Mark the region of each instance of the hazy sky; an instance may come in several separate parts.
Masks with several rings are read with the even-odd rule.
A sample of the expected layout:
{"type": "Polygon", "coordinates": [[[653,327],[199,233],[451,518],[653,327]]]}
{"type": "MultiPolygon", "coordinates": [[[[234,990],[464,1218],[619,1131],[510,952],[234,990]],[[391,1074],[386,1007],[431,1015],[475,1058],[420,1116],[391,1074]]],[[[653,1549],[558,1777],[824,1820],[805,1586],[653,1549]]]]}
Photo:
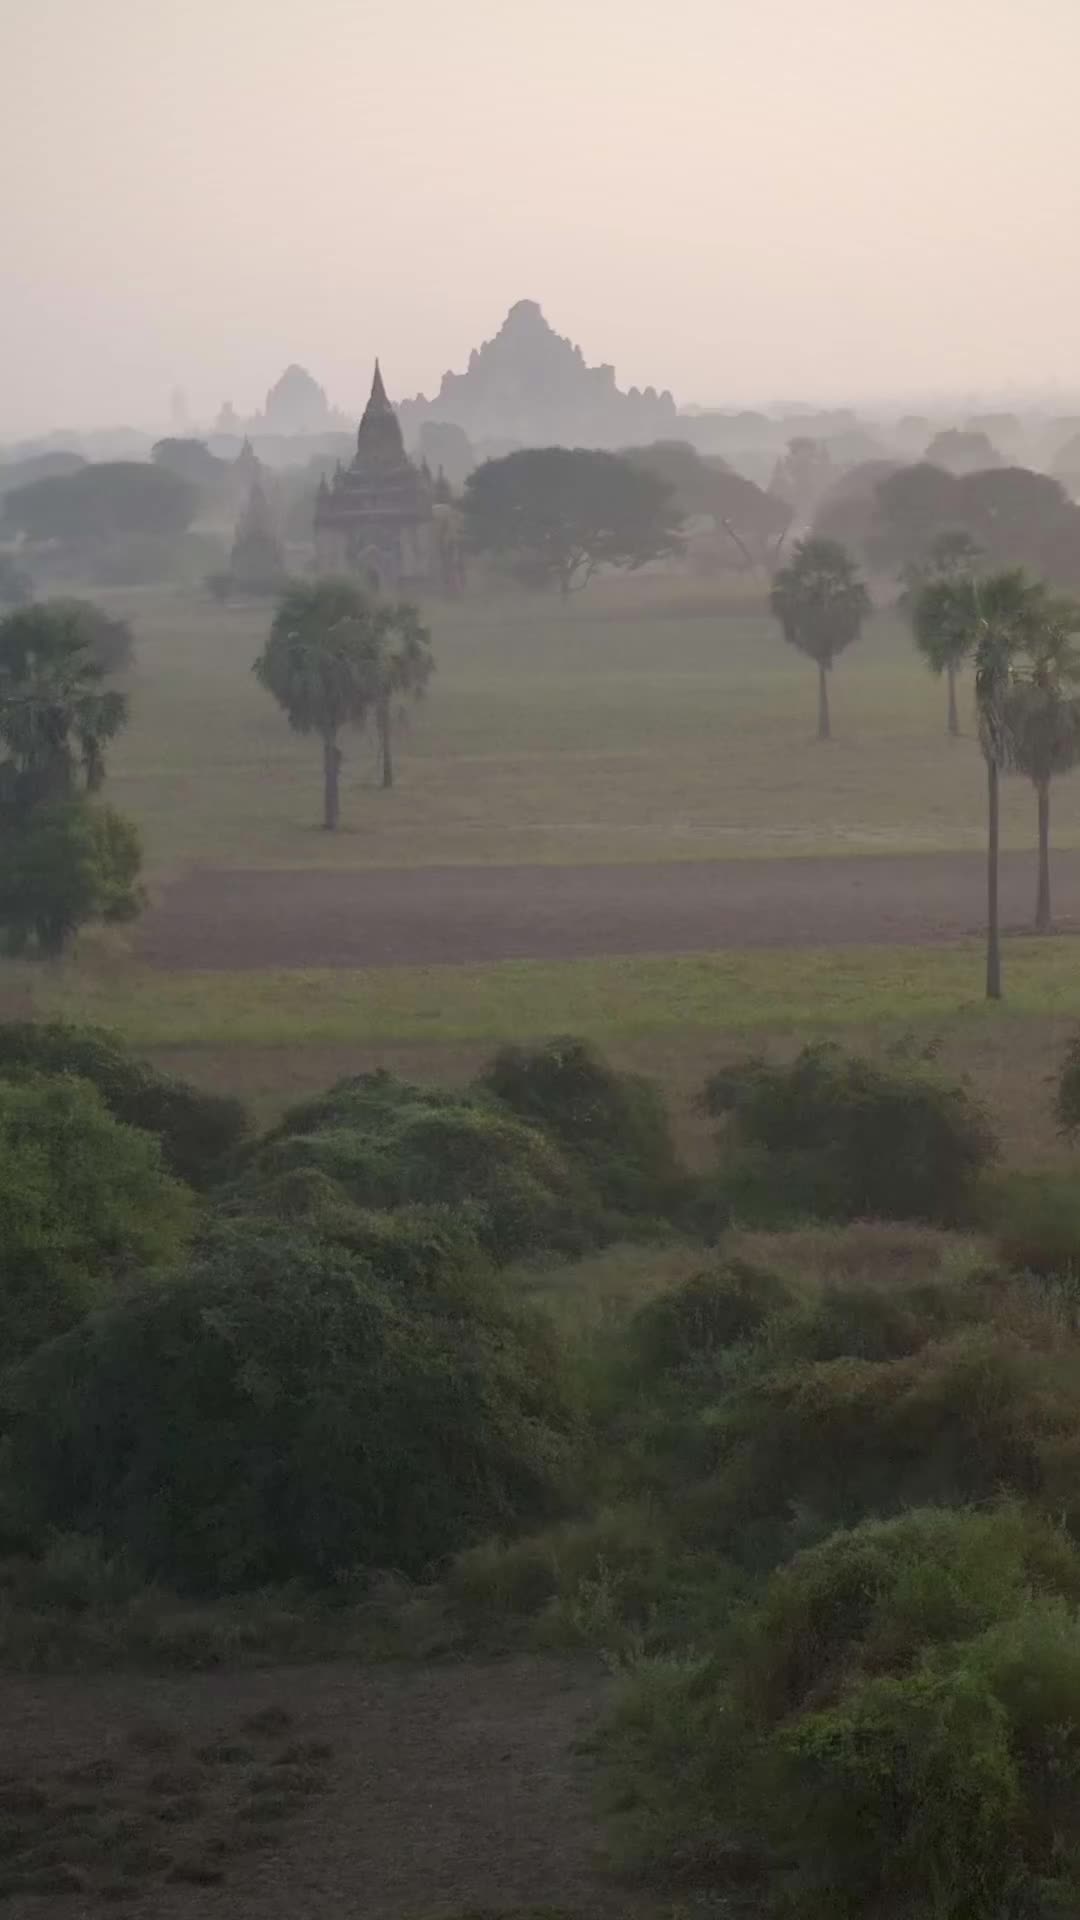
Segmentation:
{"type": "Polygon", "coordinates": [[[1052,384],[1080,390],[1080,0],[0,0],[0,164],[4,273],[0,318],[0,433],[69,424],[162,421],[175,382],[205,416],[227,397],[247,412],[289,359],[304,362],[342,405],[357,407],[378,350],[392,396],[426,390],[494,330],[515,298],[538,298],[551,322],[628,383],[670,385],[680,401],[732,402],[1052,384]]]}

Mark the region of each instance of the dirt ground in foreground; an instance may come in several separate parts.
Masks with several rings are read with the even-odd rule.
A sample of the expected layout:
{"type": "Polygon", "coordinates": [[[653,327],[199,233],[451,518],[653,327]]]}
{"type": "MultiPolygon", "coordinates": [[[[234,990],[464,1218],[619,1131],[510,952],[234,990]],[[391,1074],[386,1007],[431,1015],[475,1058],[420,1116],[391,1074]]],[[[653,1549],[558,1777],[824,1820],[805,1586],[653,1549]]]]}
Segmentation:
{"type": "MultiPolygon", "coordinates": [[[[710,951],[734,948],[931,944],[979,933],[985,910],[985,868],[981,855],[936,855],[750,860],[607,866],[450,867],[350,872],[193,869],[168,887],[140,924],[136,951],[149,963],[175,969],[352,968],[710,951]]],[[[1030,929],[1036,879],[1033,854],[1005,853],[1001,865],[1002,922],[1010,931],[1030,929]]],[[[1080,849],[1055,855],[1056,917],[1060,931],[1080,930],[1080,849]]]]}
{"type": "Polygon", "coordinates": [[[164,1920],[460,1920],[550,1908],[568,1920],[646,1915],[657,1908],[605,1872],[591,1763],[579,1750],[603,1708],[610,1683],[595,1664],[517,1658],[501,1662],[429,1668],[327,1666],[188,1677],[5,1678],[0,1682],[5,1736],[0,1775],[0,1916],[71,1920],[109,1910],[164,1920]]]}

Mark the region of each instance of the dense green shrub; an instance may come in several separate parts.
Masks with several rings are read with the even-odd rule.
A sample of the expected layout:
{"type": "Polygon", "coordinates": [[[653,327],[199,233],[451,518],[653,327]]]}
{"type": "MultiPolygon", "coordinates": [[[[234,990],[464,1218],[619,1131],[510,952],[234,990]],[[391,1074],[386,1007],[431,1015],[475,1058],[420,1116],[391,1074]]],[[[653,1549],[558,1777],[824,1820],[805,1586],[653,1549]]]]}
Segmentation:
{"type": "Polygon", "coordinates": [[[1066,1049],[1058,1082],[1055,1101],[1056,1115],[1061,1132],[1071,1139],[1080,1129],[1080,1032],[1070,1040],[1066,1049]]]}
{"type": "Polygon", "coordinates": [[[726,1118],[727,1152],[721,1180],[737,1217],[764,1224],[803,1217],[912,1219],[948,1225],[973,1218],[979,1176],[995,1156],[996,1142],[983,1112],[964,1088],[944,1083],[922,1068],[899,1063],[885,1066],[826,1044],[805,1048],[789,1066],[754,1059],[735,1064],[711,1077],[704,1092],[705,1111],[726,1118]]]}
{"type": "Polygon", "coordinates": [[[108,1302],[133,1274],[176,1255],[191,1225],[191,1198],[164,1170],[158,1142],[113,1118],[92,1086],[72,1078],[36,1076],[17,1083],[0,1079],[0,1367],[73,1324],[92,1307],[108,1302]]]}
{"type": "Polygon", "coordinates": [[[367,1261],[382,1275],[407,1289],[436,1285],[444,1294],[453,1284],[467,1292],[479,1274],[486,1285],[490,1265],[469,1215],[451,1207],[408,1205],[392,1211],[354,1206],[338,1183],[315,1168],[303,1167],[276,1177],[251,1183],[242,1181],[220,1206],[224,1217],[288,1223],[367,1261]]]}
{"type": "Polygon", "coordinates": [[[108,1552],[127,1550],[147,1571],[193,1589],[239,1588],[295,1576],[323,1582],[350,1568],[393,1567],[414,1577],[442,1556],[474,1540],[542,1517],[556,1506],[572,1456],[574,1421],[556,1341],[542,1323],[517,1315],[478,1277],[466,1301],[453,1275],[447,1288],[406,1289],[364,1261],[306,1235],[257,1222],[219,1226],[180,1278],[92,1318],[38,1352],[9,1385],[8,1478],[16,1508],[31,1525],[100,1535],[108,1552]]]}
{"type": "Polygon", "coordinates": [[[161,1072],[133,1056],[120,1041],[103,1030],[64,1023],[0,1023],[0,1077],[11,1079],[35,1073],[70,1073],[92,1083],[115,1118],[159,1137],[169,1169],[198,1188],[222,1177],[230,1157],[247,1135],[249,1120],[240,1101],[204,1092],[161,1072]]]}
{"type": "Polygon", "coordinates": [[[684,1430],[685,1468],[698,1482],[688,1499],[695,1523],[720,1546],[743,1552],[762,1523],[778,1526],[809,1512],[824,1524],[845,1524],[919,1503],[964,1504],[1008,1489],[1080,1524],[1080,1346],[1051,1313],[1033,1310],[1029,1325],[1018,1315],[999,1326],[974,1324],[898,1358],[871,1360],[845,1355],[809,1364],[801,1358],[769,1354],[730,1385],[723,1399],[704,1408],[696,1427],[684,1430]]]}
{"type": "Polygon", "coordinates": [[[93,601],[77,597],[53,597],[45,604],[50,613],[62,614],[72,621],[81,642],[104,675],[122,674],[132,666],[134,658],[134,637],[129,621],[108,613],[93,601]]]}
{"type": "Polygon", "coordinates": [[[996,1180],[985,1204],[1001,1258],[1013,1271],[1045,1276],[1059,1275],[1080,1279],[1080,1183],[1069,1173],[1009,1171],[996,1180]]]}
{"type": "Polygon", "coordinates": [[[730,1260],[715,1270],[704,1272],[646,1302],[635,1315],[628,1334],[640,1374],[655,1379],[705,1365],[717,1355],[758,1335],[771,1317],[792,1306],[793,1293],[786,1283],[767,1271],[740,1260],[730,1260]]]}
{"type": "Polygon", "coordinates": [[[111,808],[79,796],[34,809],[26,820],[5,819],[0,836],[0,923],[8,952],[19,956],[35,948],[42,955],[56,956],[83,924],[97,920],[110,924],[126,923],[139,915],[145,900],[138,878],[141,866],[141,844],[136,827],[111,808]]]}
{"type": "Polygon", "coordinates": [[[626,1214],[663,1215],[679,1198],[685,1177],[676,1154],[666,1109],[658,1088],[644,1077],[612,1069],[587,1041],[565,1036],[534,1048],[508,1046],[499,1052],[479,1084],[507,1107],[554,1138],[574,1165],[584,1168],[605,1207],[626,1214]]]}
{"type": "Polygon", "coordinates": [[[451,1206],[471,1223],[484,1246],[500,1263],[534,1250],[580,1251],[603,1234],[597,1197],[550,1140],[536,1128],[506,1112],[486,1095],[412,1087],[383,1072],[344,1080],[323,1097],[292,1110],[258,1150],[245,1185],[256,1209],[260,1183],[302,1170],[314,1170],[333,1180],[352,1204],[365,1209],[393,1209],[408,1205],[451,1206]]]}
{"type": "Polygon", "coordinates": [[[1080,1632],[1074,1610],[1080,1591],[1080,1561],[1073,1547],[1045,1523],[1007,1506],[991,1512],[918,1512],[836,1536],[777,1573],[745,1620],[740,1641],[721,1657],[642,1669],[629,1689],[610,1739],[624,1820],[638,1850],[709,1876],[735,1864],[759,1878],[759,1908],[815,1920],[872,1913],[933,1914],[943,1920],[991,1920],[1072,1910],[1052,1903],[1076,1891],[1080,1829],[1075,1810],[1080,1777],[1080,1632]]]}

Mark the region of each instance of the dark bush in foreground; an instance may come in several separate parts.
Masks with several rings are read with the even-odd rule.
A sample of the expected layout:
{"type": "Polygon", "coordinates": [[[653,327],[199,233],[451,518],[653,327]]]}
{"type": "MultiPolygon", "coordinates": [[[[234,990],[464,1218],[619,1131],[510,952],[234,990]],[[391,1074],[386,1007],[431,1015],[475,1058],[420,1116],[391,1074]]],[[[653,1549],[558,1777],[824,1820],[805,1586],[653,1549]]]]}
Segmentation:
{"type": "Polygon", "coordinates": [[[675,1288],[656,1296],[639,1309],[630,1328],[630,1341],[641,1374],[656,1379],[706,1365],[710,1360],[760,1333],[770,1318],[793,1304],[793,1295],[785,1282],[766,1271],[741,1260],[731,1260],[714,1271],[701,1273],[675,1288]]]}
{"type": "Polygon", "coordinates": [[[91,1319],[39,1352],[10,1384],[8,1475],[15,1510],[31,1526],[99,1535],[108,1551],[126,1550],[148,1572],[194,1590],[236,1589],[296,1576],[323,1582],[352,1567],[394,1568],[414,1577],[449,1551],[552,1512],[568,1467],[573,1426],[555,1342],[544,1327],[510,1312],[478,1276],[466,1299],[458,1282],[409,1291],[365,1262],[304,1235],[257,1223],[219,1229],[182,1278],[91,1319]]]}
{"type": "Polygon", "coordinates": [[[757,1526],[784,1527],[797,1515],[815,1515],[819,1526],[843,1524],[920,1503],[962,1504],[1009,1491],[1075,1523],[1080,1523],[1080,1346],[1052,1313],[1033,1311],[1026,1325],[1020,1312],[1000,1325],[973,1324],[897,1357],[868,1360],[847,1354],[810,1364],[779,1346],[705,1409],[688,1443],[697,1484],[691,1495],[697,1525],[721,1547],[742,1552],[757,1526]]]}
{"type": "Polygon", "coordinates": [[[409,1205],[454,1207],[472,1224],[484,1248],[500,1263],[534,1250],[580,1251],[601,1237],[600,1207],[589,1185],[545,1135],[483,1095],[414,1087],[381,1072],[343,1081],[323,1097],[292,1110],[260,1149],[244,1187],[257,1211],[261,1183],[303,1170],[316,1171],[334,1181],[347,1201],[363,1209],[394,1209],[409,1205]]]}
{"type": "Polygon", "coordinates": [[[103,1030],[58,1022],[40,1023],[0,1023],[0,1078],[13,1079],[29,1073],[72,1074],[91,1082],[115,1118],[159,1137],[166,1162],[174,1173],[196,1186],[203,1186],[222,1176],[226,1162],[248,1132],[248,1117],[240,1101],[203,1092],[138,1060],[116,1039],[103,1030]]]}
{"type": "Polygon", "coordinates": [[[129,621],[109,614],[94,602],[80,597],[51,597],[45,606],[50,613],[65,615],[72,622],[83,645],[93,658],[104,675],[122,674],[132,666],[134,658],[134,637],[129,621]]]}
{"type": "Polygon", "coordinates": [[[0,1079],[0,1368],[71,1326],[89,1310],[113,1300],[117,1289],[145,1269],[177,1256],[191,1224],[191,1196],[165,1172],[157,1141],[113,1119],[93,1088],[78,1080],[37,1076],[15,1083],[0,1079]]]}
{"type": "Polygon", "coordinates": [[[1072,1173],[1009,1172],[996,1181],[986,1204],[1001,1259],[1015,1271],[1046,1277],[1057,1275],[1080,1280],[1080,1184],[1072,1173]]]}
{"type": "Polygon", "coordinates": [[[645,1077],[613,1070],[585,1040],[559,1037],[537,1048],[506,1047],[496,1056],[480,1084],[500,1102],[553,1137],[574,1164],[585,1170],[605,1207],[621,1213],[661,1215],[669,1210],[685,1177],[678,1163],[665,1105],[658,1089],[645,1077]]]}
{"type": "Polygon", "coordinates": [[[982,1920],[1071,1912],[1080,1880],[1080,1741],[1080,1632],[1074,1610],[1080,1591],[1080,1560],[1071,1544],[1033,1516],[1008,1507],[990,1512],[919,1512],[834,1537],[774,1576],[729,1657],[643,1669],[629,1688],[611,1740],[628,1840],[635,1850],[719,1881],[732,1866],[758,1879],[758,1910],[811,1917],[931,1913],[943,1920],[982,1920]]]}
{"type": "Polygon", "coordinates": [[[964,1088],[944,1083],[920,1067],[893,1064],[886,1067],[826,1044],[805,1048],[789,1066],[754,1060],[738,1063],[713,1076],[704,1090],[705,1110],[728,1121],[722,1183],[737,1218],[765,1223],[802,1217],[911,1219],[946,1225],[968,1222],[974,1216],[978,1178],[996,1155],[996,1141],[983,1112],[964,1088]]]}

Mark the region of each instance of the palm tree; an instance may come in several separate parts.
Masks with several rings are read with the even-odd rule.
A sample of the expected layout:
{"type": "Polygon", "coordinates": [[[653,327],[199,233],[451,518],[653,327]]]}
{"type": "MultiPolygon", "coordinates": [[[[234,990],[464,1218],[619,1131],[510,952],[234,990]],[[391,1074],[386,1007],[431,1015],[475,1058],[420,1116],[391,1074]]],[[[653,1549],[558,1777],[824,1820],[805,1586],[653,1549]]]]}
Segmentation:
{"type": "Polygon", "coordinates": [[[1010,764],[1032,781],[1037,798],[1038,872],[1035,917],[1035,932],[1049,932],[1052,924],[1049,849],[1051,780],[1072,770],[1080,757],[1080,699],[1068,689],[1080,681],[1080,659],[1072,639],[1080,627],[1080,610],[1061,600],[1047,604],[1045,623],[1030,645],[1030,669],[1014,679],[1007,696],[1006,719],[1010,764]]]}
{"type": "Polygon", "coordinates": [[[420,622],[417,609],[408,603],[400,603],[380,609],[380,650],[377,691],[374,708],[381,768],[381,784],[384,789],[392,788],[394,781],[392,742],[394,721],[405,700],[420,701],[435,668],[430,649],[430,633],[420,622]]]}
{"type": "Polygon", "coordinates": [[[1046,618],[1046,591],[1040,584],[1028,582],[1021,571],[1004,571],[979,581],[970,576],[930,581],[920,592],[914,611],[917,629],[944,634],[960,653],[974,657],[976,673],[976,705],[980,743],[987,771],[987,931],[986,996],[994,1000],[1002,997],[999,908],[999,849],[1000,773],[1010,765],[1010,690],[1024,649],[1035,649],[1046,618]]]}
{"type": "Polygon", "coordinates": [[[973,577],[982,550],[966,530],[958,529],[941,533],[931,547],[927,562],[922,566],[910,568],[906,574],[904,601],[912,611],[915,642],[935,676],[945,675],[947,682],[947,731],[950,737],[958,737],[960,731],[957,704],[957,675],[967,656],[969,639],[964,631],[927,625],[916,616],[922,588],[936,580],[949,581],[973,577]]]}
{"type": "Polygon", "coordinates": [[[810,537],[796,544],[790,562],[775,575],[769,603],[787,641],[816,662],[818,669],[818,740],[831,738],[827,676],[838,654],[858,638],[872,603],[850,555],[841,544],[830,540],[810,537]]]}
{"type": "Polygon", "coordinates": [[[340,817],[339,779],[342,755],[338,739],[344,726],[362,727],[376,700],[379,682],[380,612],[372,598],[350,580],[340,579],[291,585],[280,599],[266,644],[253,669],[257,677],[285,711],[291,728],[302,734],[316,732],[322,741],[324,785],[323,827],[330,832],[337,829],[340,817]]]}
{"type": "Polygon", "coordinates": [[[31,605],[0,620],[0,746],[7,749],[5,784],[21,810],[100,789],[105,775],[105,748],[128,721],[128,705],[124,694],[103,688],[104,672],[87,644],[87,636],[78,616],[68,608],[31,605]]]}

